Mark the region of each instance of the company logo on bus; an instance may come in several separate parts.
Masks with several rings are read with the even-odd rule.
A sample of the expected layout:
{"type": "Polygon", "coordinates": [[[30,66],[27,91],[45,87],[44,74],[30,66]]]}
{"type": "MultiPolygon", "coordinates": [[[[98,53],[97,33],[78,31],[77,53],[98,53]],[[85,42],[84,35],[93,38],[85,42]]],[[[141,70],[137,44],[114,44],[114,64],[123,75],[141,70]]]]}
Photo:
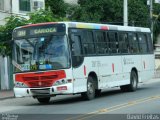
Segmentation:
{"type": "Polygon", "coordinates": [[[40,82],[37,83],[39,84],[37,85],[42,86],[42,83],[40,82]]]}

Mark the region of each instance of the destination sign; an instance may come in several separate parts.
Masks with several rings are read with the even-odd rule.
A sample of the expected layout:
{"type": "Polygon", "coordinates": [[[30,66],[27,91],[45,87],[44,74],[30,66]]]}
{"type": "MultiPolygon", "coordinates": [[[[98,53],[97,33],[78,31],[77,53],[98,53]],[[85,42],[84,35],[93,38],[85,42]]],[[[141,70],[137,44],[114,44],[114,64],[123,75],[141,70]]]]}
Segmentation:
{"type": "Polygon", "coordinates": [[[63,24],[50,24],[52,25],[47,25],[35,26],[25,27],[19,28],[13,31],[13,38],[21,38],[28,37],[32,37],[36,36],[37,38],[37,34],[39,36],[44,36],[49,34],[60,33],[64,33],[65,35],[65,25],[63,24]]]}
{"type": "Polygon", "coordinates": [[[26,36],[26,30],[21,30],[17,32],[17,36],[20,37],[26,36]]]}
{"type": "Polygon", "coordinates": [[[39,29],[32,30],[31,33],[34,34],[39,34],[48,33],[57,32],[56,28],[37,28],[39,29]]]}

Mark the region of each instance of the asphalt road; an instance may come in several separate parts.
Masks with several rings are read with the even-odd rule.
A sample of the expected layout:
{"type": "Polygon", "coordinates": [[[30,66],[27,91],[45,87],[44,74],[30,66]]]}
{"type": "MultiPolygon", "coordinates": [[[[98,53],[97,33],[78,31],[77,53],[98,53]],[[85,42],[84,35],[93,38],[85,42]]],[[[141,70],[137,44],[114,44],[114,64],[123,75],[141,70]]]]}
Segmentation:
{"type": "Polygon", "coordinates": [[[0,101],[0,119],[4,120],[4,119],[8,117],[13,119],[14,118],[18,118],[18,120],[29,120],[27,119],[34,120],[65,120],[78,120],[76,119],[83,120],[99,120],[109,118],[106,120],[114,120],[116,119],[121,120],[132,119],[130,120],[141,119],[139,118],[148,120],[149,117],[149,119],[160,120],[160,78],[158,79],[153,79],[145,83],[139,85],[138,91],[134,92],[121,92],[119,88],[114,88],[103,91],[101,95],[93,100],[89,101],[84,101],[81,97],[80,95],[61,96],[57,96],[52,98],[49,104],[39,104],[37,100],[32,98],[14,98],[0,101]]]}

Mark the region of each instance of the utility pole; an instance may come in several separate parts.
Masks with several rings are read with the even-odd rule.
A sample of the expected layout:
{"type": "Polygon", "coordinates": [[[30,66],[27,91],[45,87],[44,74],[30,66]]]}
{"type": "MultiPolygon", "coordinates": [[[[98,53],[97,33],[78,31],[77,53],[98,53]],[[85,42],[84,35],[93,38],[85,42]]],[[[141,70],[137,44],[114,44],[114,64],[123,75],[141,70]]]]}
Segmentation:
{"type": "Polygon", "coordinates": [[[10,0],[10,12],[12,16],[13,8],[12,0],[10,0]]]}
{"type": "Polygon", "coordinates": [[[153,21],[153,0],[148,0],[147,3],[149,5],[150,17],[150,25],[152,40],[153,38],[153,24],[154,26],[153,21]]]}
{"type": "Polygon", "coordinates": [[[123,24],[124,26],[128,26],[128,0],[123,0],[123,24]]]}

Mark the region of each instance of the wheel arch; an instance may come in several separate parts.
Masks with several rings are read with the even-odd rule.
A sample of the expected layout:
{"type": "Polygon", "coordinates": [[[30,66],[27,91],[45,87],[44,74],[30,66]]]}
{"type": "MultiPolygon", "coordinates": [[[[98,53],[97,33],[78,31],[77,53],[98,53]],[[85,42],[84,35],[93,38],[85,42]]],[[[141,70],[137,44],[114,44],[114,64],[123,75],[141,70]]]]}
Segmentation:
{"type": "Polygon", "coordinates": [[[98,89],[98,78],[97,74],[93,71],[89,73],[88,76],[92,77],[95,83],[95,89],[98,89]]]}

